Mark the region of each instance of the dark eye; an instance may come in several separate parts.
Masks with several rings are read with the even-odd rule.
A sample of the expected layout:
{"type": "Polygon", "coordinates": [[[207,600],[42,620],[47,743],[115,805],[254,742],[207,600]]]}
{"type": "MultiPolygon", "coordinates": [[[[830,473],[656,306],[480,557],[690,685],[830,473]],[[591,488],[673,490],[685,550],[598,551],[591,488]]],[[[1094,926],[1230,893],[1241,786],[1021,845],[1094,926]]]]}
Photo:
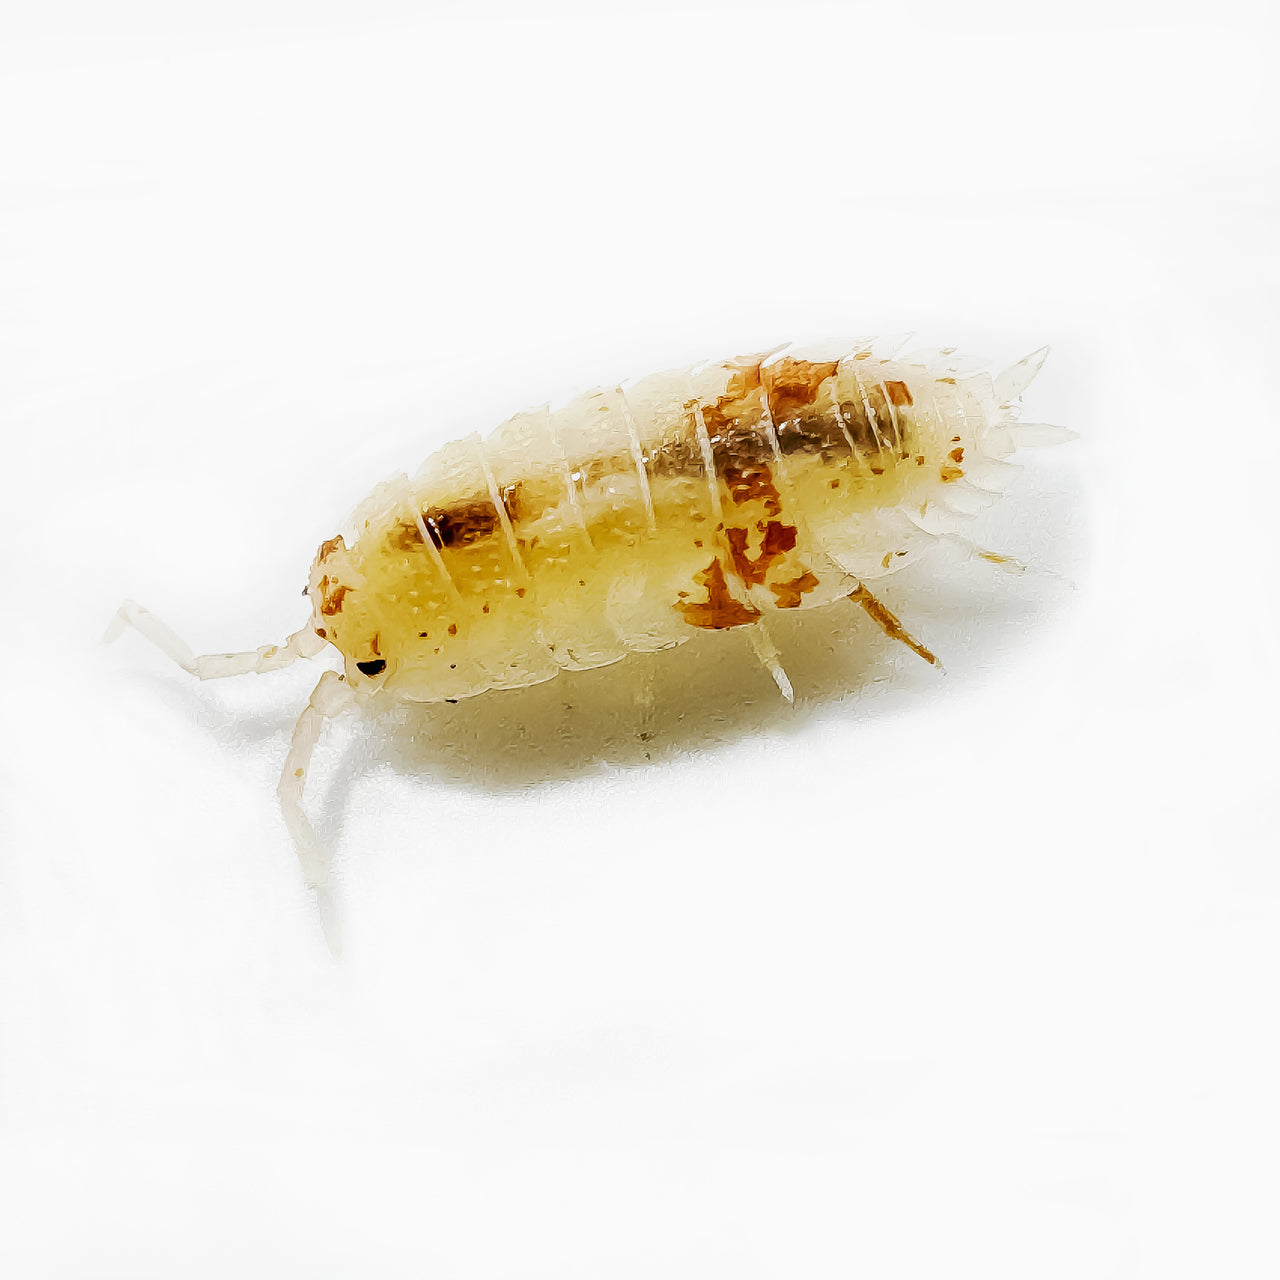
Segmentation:
{"type": "Polygon", "coordinates": [[[366,675],[371,676],[375,676],[383,672],[386,667],[386,661],[380,658],[357,663],[357,668],[366,675]]]}

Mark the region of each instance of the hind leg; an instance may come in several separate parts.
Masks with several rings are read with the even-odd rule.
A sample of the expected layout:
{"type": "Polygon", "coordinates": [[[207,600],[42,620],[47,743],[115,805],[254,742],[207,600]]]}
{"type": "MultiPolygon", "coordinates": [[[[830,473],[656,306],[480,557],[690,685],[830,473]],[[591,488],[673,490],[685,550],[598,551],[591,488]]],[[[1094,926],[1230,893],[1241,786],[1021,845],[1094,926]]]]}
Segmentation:
{"type": "Polygon", "coordinates": [[[873,595],[865,586],[861,584],[847,597],[863,608],[871,618],[890,638],[900,641],[931,665],[940,667],[940,663],[935,655],[907,632],[896,616],[873,595]]]}
{"type": "Polygon", "coordinates": [[[762,618],[746,627],[747,634],[756,658],[773,679],[784,699],[790,704],[794,704],[795,697],[793,687],[782,665],[780,656],[771,636],[765,626],[764,620],[762,618]]]}
{"type": "Polygon", "coordinates": [[[124,601],[104,636],[107,642],[115,641],[127,625],[137,630],[186,671],[202,680],[266,672],[287,667],[297,660],[314,656],[323,650],[327,643],[308,625],[292,635],[281,645],[268,645],[246,652],[198,655],[166,624],[144,607],[133,601],[124,601]]]}
{"type": "Polygon", "coordinates": [[[342,948],[332,891],[330,858],[320,844],[302,806],[308,768],[326,721],[352,705],[354,698],[350,685],[336,672],[328,670],[321,676],[295,726],[277,791],[285,824],[295,844],[305,882],[315,895],[325,938],[333,954],[337,956],[342,948]]]}

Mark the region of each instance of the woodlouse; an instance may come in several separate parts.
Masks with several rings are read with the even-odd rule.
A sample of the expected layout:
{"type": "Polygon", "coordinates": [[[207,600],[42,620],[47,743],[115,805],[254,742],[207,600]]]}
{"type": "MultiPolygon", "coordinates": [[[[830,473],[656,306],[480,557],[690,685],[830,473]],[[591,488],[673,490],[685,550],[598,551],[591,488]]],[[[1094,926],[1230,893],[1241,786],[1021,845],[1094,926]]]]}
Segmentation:
{"type": "MultiPolygon", "coordinates": [[[[938,660],[876,597],[867,584],[898,570],[939,539],[959,540],[963,520],[996,497],[1016,445],[1050,443],[1070,436],[1064,429],[1018,422],[1016,403],[1048,355],[1044,347],[993,378],[949,348],[897,357],[900,340],[855,345],[834,357],[785,350],[688,368],[581,395],[563,407],[518,413],[489,435],[452,442],[431,456],[413,478],[401,474],[377,487],[355,512],[347,531],[321,543],[309,579],[312,619],[283,644],[245,653],[196,656],[166,625],[132,601],[122,605],[112,632],[129,622],[199,679],[275,670],[334,645],[346,669],[324,672],[297,723],[279,787],[283,815],[334,941],[328,865],[302,807],[306,770],[326,718],[381,691],[411,701],[455,700],[682,644],[698,631],[746,628],[757,655],[788,700],[792,688],[766,631],[768,614],[851,599],[887,634],[933,665],[938,660]]],[[[964,543],[972,553],[1010,569],[1020,567],[1006,557],[964,543]]]]}

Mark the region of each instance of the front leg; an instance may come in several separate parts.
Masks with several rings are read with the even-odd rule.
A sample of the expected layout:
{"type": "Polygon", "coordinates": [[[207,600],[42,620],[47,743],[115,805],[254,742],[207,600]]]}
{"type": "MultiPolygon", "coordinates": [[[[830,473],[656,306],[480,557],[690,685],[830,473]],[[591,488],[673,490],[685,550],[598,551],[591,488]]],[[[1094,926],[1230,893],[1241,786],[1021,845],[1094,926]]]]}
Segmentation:
{"type": "Polygon", "coordinates": [[[341,952],[341,937],[331,883],[331,859],[319,842],[302,806],[308,768],[326,721],[353,705],[355,697],[350,685],[336,671],[326,670],[314,688],[307,706],[298,718],[277,790],[285,824],[294,841],[306,885],[315,895],[323,932],[334,957],[341,952]]]}

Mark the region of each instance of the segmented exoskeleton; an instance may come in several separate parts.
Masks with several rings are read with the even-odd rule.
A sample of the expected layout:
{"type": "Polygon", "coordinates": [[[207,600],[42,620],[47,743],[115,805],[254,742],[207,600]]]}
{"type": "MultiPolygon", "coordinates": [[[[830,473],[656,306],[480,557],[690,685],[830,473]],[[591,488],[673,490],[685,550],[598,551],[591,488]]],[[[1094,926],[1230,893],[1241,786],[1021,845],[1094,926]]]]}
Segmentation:
{"type": "MultiPolygon", "coordinates": [[[[331,930],[327,869],[301,806],[305,772],[325,717],[378,691],[413,701],[455,700],[682,644],[698,631],[744,629],[785,697],[792,691],[766,630],[768,615],[852,598],[887,633],[933,664],[937,659],[877,600],[868,585],[902,567],[998,494],[1003,459],[1020,443],[1043,443],[1067,433],[1018,423],[1014,404],[1048,353],[1039,350],[993,380],[947,349],[894,359],[892,346],[865,344],[829,359],[788,350],[699,366],[581,395],[562,407],[518,413],[489,435],[453,442],[432,455],[413,477],[397,476],[378,487],[354,514],[348,530],[321,544],[308,583],[313,618],[285,644],[250,653],[197,657],[150,613],[128,602],[119,613],[200,678],[270,670],[335,645],[346,669],[324,674],[297,726],[279,790],[284,814],[331,930]]],[[[995,563],[1012,564],[1006,557],[971,548],[995,563]]]]}

